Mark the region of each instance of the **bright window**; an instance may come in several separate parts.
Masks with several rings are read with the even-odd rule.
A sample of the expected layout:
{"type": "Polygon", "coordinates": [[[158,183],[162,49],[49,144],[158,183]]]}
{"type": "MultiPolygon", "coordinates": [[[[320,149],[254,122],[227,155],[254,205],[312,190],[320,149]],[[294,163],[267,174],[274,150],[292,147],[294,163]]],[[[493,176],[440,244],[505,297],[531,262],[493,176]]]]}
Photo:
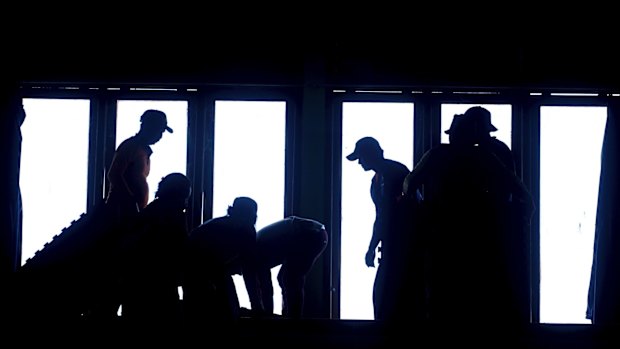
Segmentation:
{"type": "MultiPolygon", "coordinates": [[[[213,202],[213,217],[226,216],[228,207],[239,196],[246,196],[256,200],[258,207],[257,230],[284,217],[286,103],[281,101],[216,101],[215,110],[213,202]]],[[[250,309],[250,302],[242,277],[235,274],[234,280],[241,306],[250,309]]],[[[274,289],[274,313],[281,314],[281,290],[275,278],[279,270],[279,266],[271,270],[274,289]]]]}
{"type": "Polygon", "coordinates": [[[414,107],[413,103],[345,102],[343,106],[342,120],[342,161],[341,246],[341,266],[340,319],[374,319],[372,296],[377,263],[373,269],[365,265],[365,256],[372,234],[372,230],[375,217],[375,208],[370,195],[371,180],[374,175],[373,171],[365,172],[357,161],[350,161],[345,158],[354,150],[356,141],[368,135],[376,138],[383,149],[385,158],[401,162],[411,170],[413,165],[413,137],[414,107]]]}
{"type": "Polygon", "coordinates": [[[23,204],[22,265],[56,235],[86,212],[87,204],[88,155],[89,143],[89,118],[90,100],[27,98],[23,100],[26,117],[21,129],[23,139],[22,144],[20,175],[20,186],[23,204]]]}
{"type": "Polygon", "coordinates": [[[540,189],[540,323],[591,323],[585,317],[590,276],[592,261],[602,143],[607,114],[607,107],[590,107],[542,106],[541,111],[540,189]]]}

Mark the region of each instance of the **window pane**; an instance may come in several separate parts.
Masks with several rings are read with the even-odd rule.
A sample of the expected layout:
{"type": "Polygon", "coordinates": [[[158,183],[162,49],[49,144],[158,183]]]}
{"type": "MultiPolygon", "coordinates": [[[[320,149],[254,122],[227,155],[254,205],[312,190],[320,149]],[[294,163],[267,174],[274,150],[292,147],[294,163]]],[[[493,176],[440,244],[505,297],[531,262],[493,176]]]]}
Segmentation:
{"type": "Polygon", "coordinates": [[[23,202],[23,219],[22,264],[31,257],[64,228],[68,226],[82,214],[86,212],[87,204],[88,153],[89,143],[89,118],[90,100],[42,99],[27,99],[23,100],[26,118],[21,128],[23,137],[21,158],[20,185],[23,202]]]}
{"type": "MultiPolygon", "coordinates": [[[[284,217],[285,159],[286,103],[279,101],[216,101],[215,106],[213,207],[213,217],[226,216],[228,207],[237,196],[245,196],[253,198],[258,204],[257,230],[284,217]]],[[[241,276],[235,274],[234,279],[241,307],[250,308],[249,298],[241,276]]],[[[281,290],[275,278],[280,268],[272,268],[272,281],[274,285],[274,313],[281,314],[281,290]]]]}
{"type": "Polygon", "coordinates": [[[450,128],[451,123],[455,114],[462,114],[471,107],[478,106],[486,108],[491,114],[491,123],[499,130],[490,134],[505,143],[509,148],[511,147],[512,129],[512,109],[511,105],[481,104],[442,104],[441,113],[441,143],[449,144],[449,139],[447,134],[444,131],[450,128]]]}
{"type": "Polygon", "coordinates": [[[124,140],[136,134],[140,128],[140,117],[147,109],[157,109],[166,113],[168,125],[173,129],[173,133],[164,132],[161,140],[151,146],[153,153],[151,157],[151,169],[147,180],[149,187],[149,203],[153,200],[159,183],[163,177],[173,172],[186,173],[187,149],[188,105],[187,101],[125,101],[118,101],[117,108],[116,148],[124,140]]]}
{"type": "Polygon", "coordinates": [[[606,107],[547,107],[541,107],[540,191],[540,270],[541,274],[540,287],[540,321],[544,323],[591,323],[585,317],[592,259],[602,144],[607,113],[606,107]]]}
{"type": "Polygon", "coordinates": [[[413,165],[413,116],[414,105],[410,103],[377,103],[345,102],[343,106],[342,139],[342,201],[341,214],[341,272],[340,313],[342,319],[374,319],[372,294],[376,268],[368,268],[365,263],[365,256],[372,234],[372,229],[375,217],[375,208],[370,195],[371,180],[374,175],[373,171],[365,172],[357,162],[347,160],[346,156],[352,152],[358,139],[367,136],[371,136],[377,139],[384,151],[385,158],[401,162],[411,170],[413,165]]]}

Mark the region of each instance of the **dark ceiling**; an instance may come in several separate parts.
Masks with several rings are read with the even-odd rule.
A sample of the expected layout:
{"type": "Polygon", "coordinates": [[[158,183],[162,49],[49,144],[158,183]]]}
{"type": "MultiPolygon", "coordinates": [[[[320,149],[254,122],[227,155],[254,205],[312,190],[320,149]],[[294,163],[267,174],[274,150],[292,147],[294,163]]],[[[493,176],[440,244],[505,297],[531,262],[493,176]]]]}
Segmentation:
{"type": "Polygon", "coordinates": [[[310,21],[308,16],[294,27],[277,20],[241,25],[234,21],[205,25],[199,22],[188,24],[172,14],[169,21],[144,18],[119,20],[123,25],[116,25],[115,19],[103,20],[76,19],[66,15],[59,18],[45,17],[27,30],[15,30],[5,25],[6,68],[21,82],[98,82],[176,84],[248,84],[303,85],[309,83],[337,86],[459,86],[482,87],[546,87],[562,89],[620,89],[619,54],[616,48],[616,31],[592,28],[585,22],[561,21],[569,27],[550,22],[544,30],[538,30],[525,18],[477,22],[457,12],[454,16],[460,20],[453,22],[446,18],[426,25],[406,25],[392,26],[385,19],[381,26],[374,28],[375,23],[361,21],[361,26],[351,25],[352,21],[310,21]]]}

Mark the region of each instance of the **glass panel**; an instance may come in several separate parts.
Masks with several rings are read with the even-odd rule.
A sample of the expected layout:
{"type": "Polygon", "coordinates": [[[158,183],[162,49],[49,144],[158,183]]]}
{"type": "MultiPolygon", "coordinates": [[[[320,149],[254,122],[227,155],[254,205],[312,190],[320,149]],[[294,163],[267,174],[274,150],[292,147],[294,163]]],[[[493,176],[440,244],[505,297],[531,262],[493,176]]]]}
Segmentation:
{"type": "Polygon", "coordinates": [[[170,173],[175,172],[186,174],[187,148],[188,108],[188,101],[150,101],[124,100],[118,101],[117,108],[116,148],[124,140],[136,134],[140,128],[140,117],[147,109],[155,109],[163,111],[167,116],[168,126],[173,129],[173,133],[164,132],[161,140],[151,146],[153,153],[151,157],[151,169],[147,180],[149,187],[149,203],[153,200],[159,183],[163,177],[170,173]]]}
{"type": "Polygon", "coordinates": [[[82,214],[86,212],[87,204],[88,155],[89,141],[89,120],[90,100],[40,99],[25,98],[23,102],[26,118],[21,128],[23,137],[21,158],[20,185],[23,202],[23,219],[22,264],[31,257],[64,228],[68,226],[82,214]]]}
{"type": "MultiPolygon", "coordinates": [[[[216,101],[215,108],[213,217],[226,216],[228,206],[232,204],[235,197],[246,196],[253,198],[258,204],[257,230],[284,217],[286,110],[286,103],[281,101],[216,101]]],[[[235,274],[234,279],[241,307],[249,308],[250,304],[246,289],[241,276],[235,274]]],[[[275,278],[280,267],[276,267],[271,270],[274,289],[274,313],[281,314],[281,290],[275,278]]]]}
{"type": "Polygon", "coordinates": [[[476,106],[480,106],[486,108],[491,114],[491,123],[499,130],[490,134],[505,143],[509,148],[511,147],[512,125],[512,109],[511,105],[504,104],[500,105],[496,104],[442,104],[441,111],[441,143],[445,144],[449,143],[448,135],[444,131],[450,128],[451,123],[455,114],[462,114],[471,107],[476,106]]]}
{"type": "Polygon", "coordinates": [[[374,319],[372,298],[373,284],[377,268],[368,268],[365,263],[365,256],[372,234],[372,229],[375,217],[375,208],[370,195],[371,180],[374,175],[373,171],[365,172],[357,162],[347,160],[346,156],[352,152],[358,139],[367,136],[371,136],[377,139],[384,151],[385,158],[401,162],[411,170],[413,165],[413,137],[414,107],[413,103],[343,102],[342,141],[341,256],[341,276],[340,309],[341,319],[374,319]]]}
{"type": "Polygon", "coordinates": [[[592,259],[602,144],[607,114],[607,107],[585,107],[543,106],[541,110],[540,183],[540,270],[541,274],[540,287],[540,322],[545,323],[591,323],[585,317],[592,259]]]}

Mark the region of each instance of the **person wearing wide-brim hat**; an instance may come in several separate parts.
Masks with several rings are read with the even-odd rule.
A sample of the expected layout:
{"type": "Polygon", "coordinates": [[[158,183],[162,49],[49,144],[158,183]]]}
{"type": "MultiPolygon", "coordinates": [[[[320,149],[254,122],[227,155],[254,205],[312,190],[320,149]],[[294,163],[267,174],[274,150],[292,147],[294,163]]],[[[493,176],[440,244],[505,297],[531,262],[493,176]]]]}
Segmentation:
{"type": "Polygon", "coordinates": [[[480,106],[475,106],[466,110],[464,114],[456,115],[449,129],[443,132],[449,135],[451,144],[457,144],[462,142],[484,147],[497,156],[507,169],[514,173],[516,172],[514,159],[511,150],[505,143],[490,134],[499,130],[491,123],[491,114],[488,109],[480,106]]]}

